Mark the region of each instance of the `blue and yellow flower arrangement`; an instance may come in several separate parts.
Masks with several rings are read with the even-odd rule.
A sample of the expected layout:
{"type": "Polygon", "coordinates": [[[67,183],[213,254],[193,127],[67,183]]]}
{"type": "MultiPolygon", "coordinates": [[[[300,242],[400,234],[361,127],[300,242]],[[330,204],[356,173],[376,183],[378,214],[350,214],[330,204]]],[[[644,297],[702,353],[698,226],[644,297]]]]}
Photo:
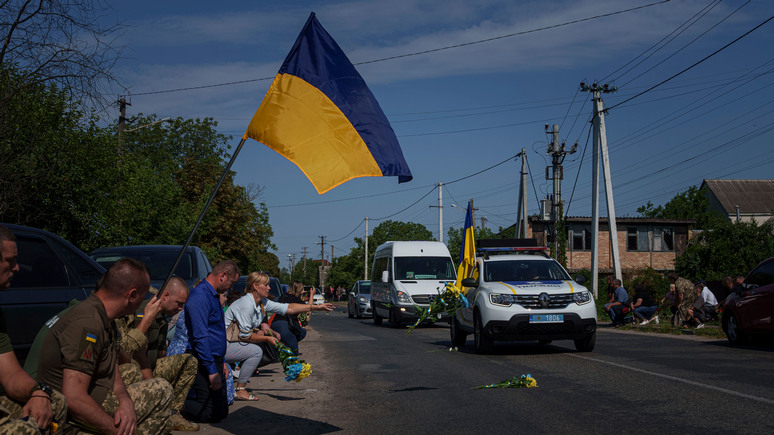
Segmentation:
{"type": "Polygon", "coordinates": [[[426,320],[433,322],[437,321],[437,316],[445,312],[453,315],[459,308],[467,308],[469,305],[468,301],[462,293],[461,289],[456,286],[454,282],[447,282],[442,293],[439,291],[438,297],[434,298],[427,308],[423,309],[415,304],[415,308],[418,318],[414,325],[408,327],[407,335],[411,333],[419,324],[426,320]]]}
{"type": "Polygon", "coordinates": [[[278,358],[283,367],[283,371],[286,376],[285,380],[289,382],[291,381],[300,382],[303,378],[307,377],[312,373],[311,366],[303,360],[299,359],[288,347],[278,340],[276,344],[278,351],[278,358]]]}

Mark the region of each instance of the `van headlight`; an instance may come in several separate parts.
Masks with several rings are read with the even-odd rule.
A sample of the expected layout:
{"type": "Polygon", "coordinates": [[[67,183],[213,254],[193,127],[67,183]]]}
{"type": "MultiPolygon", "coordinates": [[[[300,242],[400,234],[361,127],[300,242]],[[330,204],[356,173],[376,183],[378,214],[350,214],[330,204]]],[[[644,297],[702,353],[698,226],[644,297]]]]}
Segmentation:
{"type": "Polygon", "coordinates": [[[589,291],[580,291],[582,292],[577,292],[573,293],[573,300],[576,304],[581,305],[591,302],[592,299],[591,294],[589,291]]]}
{"type": "Polygon", "coordinates": [[[364,303],[369,301],[364,297],[360,296],[362,297],[359,297],[359,301],[364,303]]]}
{"type": "Polygon", "coordinates": [[[491,293],[489,296],[490,302],[494,305],[506,306],[510,306],[516,302],[516,296],[512,294],[507,294],[491,293]]]}
{"type": "Polygon", "coordinates": [[[397,291],[397,298],[398,302],[403,303],[412,303],[411,297],[408,293],[401,291],[397,291]]]}

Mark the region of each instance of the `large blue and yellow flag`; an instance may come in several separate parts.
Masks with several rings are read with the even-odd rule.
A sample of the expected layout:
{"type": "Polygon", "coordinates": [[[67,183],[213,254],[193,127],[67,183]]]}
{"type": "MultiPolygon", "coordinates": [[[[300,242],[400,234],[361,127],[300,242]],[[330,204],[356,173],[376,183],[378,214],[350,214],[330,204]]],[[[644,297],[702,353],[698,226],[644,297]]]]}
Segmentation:
{"type": "Polygon", "coordinates": [[[412,176],[395,135],[386,117],[362,78],[337,44],[323,28],[312,13],[275,78],[264,99],[251,121],[244,136],[261,142],[296,164],[306,175],[321,194],[353,178],[369,176],[397,176],[399,183],[410,181],[412,176]]]}
{"type": "Polygon", "coordinates": [[[460,263],[457,270],[457,275],[456,286],[462,290],[461,280],[470,277],[475,267],[476,259],[476,255],[474,235],[475,228],[472,215],[471,203],[469,201],[468,204],[463,232],[462,244],[460,254],[460,263]]]}

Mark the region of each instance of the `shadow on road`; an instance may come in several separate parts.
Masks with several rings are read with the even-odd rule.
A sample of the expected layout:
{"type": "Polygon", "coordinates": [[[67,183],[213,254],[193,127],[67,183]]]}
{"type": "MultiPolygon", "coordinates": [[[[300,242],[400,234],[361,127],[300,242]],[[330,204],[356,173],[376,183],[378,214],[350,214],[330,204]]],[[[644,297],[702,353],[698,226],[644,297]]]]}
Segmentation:
{"type": "Polygon", "coordinates": [[[243,407],[229,414],[228,418],[219,423],[210,425],[214,428],[236,434],[241,433],[282,434],[294,433],[315,434],[324,434],[342,430],[342,428],[323,422],[268,411],[253,407],[243,407]],[[252,428],[246,432],[246,428],[252,428]]]}

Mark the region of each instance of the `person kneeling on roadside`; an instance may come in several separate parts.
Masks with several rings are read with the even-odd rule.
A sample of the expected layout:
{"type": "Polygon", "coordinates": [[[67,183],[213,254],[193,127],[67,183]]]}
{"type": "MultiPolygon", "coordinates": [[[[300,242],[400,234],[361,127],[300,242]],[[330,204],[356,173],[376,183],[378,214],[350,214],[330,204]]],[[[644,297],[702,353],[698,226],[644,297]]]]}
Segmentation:
{"type": "Polygon", "coordinates": [[[624,308],[630,305],[630,299],[626,290],[622,285],[622,281],[618,279],[614,279],[612,283],[615,288],[613,295],[613,301],[605,305],[605,309],[610,317],[612,322],[612,326],[624,325],[624,308]]]}
{"type": "Polygon", "coordinates": [[[265,322],[267,312],[292,315],[312,310],[321,311],[331,311],[335,308],[332,304],[312,305],[297,303],[277,303],[268,299],[270,288],[268,275],[261,272],[253,272],[248,275],[245,290],[247,294],[230,305],[225,314],[225,323],[227,330],[227,347],[225,357],[225,361],[229,363],[241,363],[239,377],[237,381],[235,400],[258,400],[246,390],[246,385],[250,378],[258,367],[275,361],[275,358],[264,358],[265,353],[276,355],[276,344],[280,337],[278,333],[272,331],[265,322]],[[238,330],[238,334],[229,335],[229,328],[238,330]]]}
{"type": "Polygon", "coordinates": [[[657,325],[658,324],[657,305],[650,296],[650,291],[641,284],[637,284],[635,287],[635,294],[633,298],[634,301],[632,305],[633,311],[635,318],[639,320],[639,325],[646,325],[653,319],[657,325]],[[655,316],[652,319],[651,316],[655,316]]]}
{"type": "Polygon", "coordinates": [[[40,381],[61,390],[67,400],[69,419],[68,423],[79,429],[94,433],[166,433],[169,416],[173,389],[166,380],[156,378],[145,380],[126,386],[118,370],[118,345],[116,341],[115,319],[134,313],[142,302],[150,287],[150,280],[147,268],[142,262],[128,258],[123,258],[112,265],[101,280],[99,288],[86,299],[61,316],[46,334],[40,352],[37,372],[40,381]]]}
{"type": "Polygon", "coordinates": [[[715,314],[715,306],[705,301],[704,296],[704,289],[706,288],[702,282],[697,282],[694,286],[694,290],[695,298],[693,306],[688,311],[690,321],[695,324],[697,329],[701,329],[705,326],[704,323],[711,320],[714,312],[715,314]]]}
{"type": "MultiPolygon", "coordinates": [[[[280,334],[280,341],[289,347],[293,353],[298,355],[298,343],[305,338],[307,333],[306,329],[301,326],[297,314],[289,314],[283,315],[279,314],[275,314],[270,327],[276,332],[280,334]]],[[[279,303],[292,303],[305,304],[300,296],[303,291],[303,284],[298,281],[294,281],[287,293],[282,295],[278,300],[279,303]]]]}
{"type": "Polygon", "coordinates": [[[169,281],[161,297],[154,297],[141,305],[139,312],[141,314],[125,316],[116,320],[116,325],[120,335],[119,344],[121,348],[129,358],[133,358],[132,362],[123,361],[119,368],[122,377],[127,385],[144,379],[161,378],[167,380],[173,387],[172,413],[170,423],[173,430],[188,431],[199,431],[199,425],[189,421],[180,414],[187,396],[196,376],[198,363],[193,355],[184,353],[177,355],[166,355],[167,348],[166,339],[169,318],[181,311],[189,295],[189,289],[185,281],[178,277],[173,277],[169,281]]]}

